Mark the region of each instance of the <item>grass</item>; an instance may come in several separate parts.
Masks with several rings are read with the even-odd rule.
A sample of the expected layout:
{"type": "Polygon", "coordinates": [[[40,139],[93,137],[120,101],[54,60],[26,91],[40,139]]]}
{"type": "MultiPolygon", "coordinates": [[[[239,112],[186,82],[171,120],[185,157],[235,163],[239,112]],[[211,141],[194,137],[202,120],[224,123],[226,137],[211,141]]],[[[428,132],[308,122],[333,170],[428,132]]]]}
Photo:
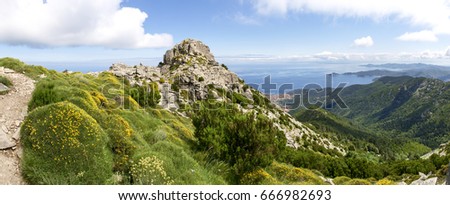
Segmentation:
{"type": "MultiPolygon", "coordinates": [[[[23,174],[28,183],[33,184],[209,184],[226,184],[226,181],[213,170],[214,166],[205,166],[206,162],[194,158],[195,154],[191,149],[191,144],[195,140],[192,122],[188,119],[163,110],[152,108],[143,109],[123,91],[130,85],[125,84],[123,79],[117,78],[108,73],[103,73],[96,77],[79,73],[68,74],[56,73],[49,73],[45,79],[39,80],[29,105],[30,114],[27,118],[22,133],[24,147],[23,174]],[[152,177],[165,175],[167,180],[152,183],[152,177]],[[156,172],[154,168],[158,166],[164,168],[164,172],[156,172]],[[77,118],[69,117],[75,113],[77,118]],[[87,136],[97,136],[93,138],[84,138],[87,136]],[[98,168],[92,164],[99,164],[98,168]],[[98,158],[98,153],[102,153],[98,158]],[[94,149],[96,154],[92,153],[94,149]]],[[[19,64],[16,68],[27,66],[19,64]]]]}
{"type": "Polygon", "coordinates": [[[8,78],[4,76],[0,76],[0,83],[1,83],[6,86],[11,87],[13,84],[8,78]]]}

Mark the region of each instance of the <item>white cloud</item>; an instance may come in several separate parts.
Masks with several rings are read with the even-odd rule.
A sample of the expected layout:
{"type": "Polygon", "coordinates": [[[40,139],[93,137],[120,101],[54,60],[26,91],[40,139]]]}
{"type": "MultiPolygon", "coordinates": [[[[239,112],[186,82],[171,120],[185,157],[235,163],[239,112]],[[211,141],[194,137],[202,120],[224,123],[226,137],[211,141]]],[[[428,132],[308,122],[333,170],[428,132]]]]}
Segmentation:
{"type": "MultiPolygon", "coordinates": [[[[289,13],[305,13],[310,12],[327,15],[331,15],[339,17],[363,17],[370,18],[377,21],[387,18],[406,22],[413,26],[421,27],[425,30],[418,33],[428,32],[432,33],[437,39],[436,35],[450,35],[450,0],[434,0],[430,1],[422,0],[319,0],[250,0],[253,4],[257,12],[262,15],[273,15],[284,16],[289,13]]],[[[403,35],[410,35],[413,33],[407,33],[403,35]]],[[[414,38],[408,38],[412,40],[417,40],[414,38]]]]}
{"type": "Polygon", "coordinates": [[[437,51],[427,50],[420,52],[385,53],[357,53],[335,52],[325,51],[310,55],[302,55],[280,56],[255,55],[227,56],[218,56],[217,58],[224,62],[237,63],[281,63],[304,62],[308,61],[315,62],[321,61],[342,62],[350,61],[371,62],[379,61],[382,62],[404,62],[408,61],[413,62],[423,62],[423,60],[438,61],[443,61],[447,62],[450,58],[450,47],[447,48],[449,49],[437,51]]]}
{"type": "Polygon", "coordinates": [[[354,40],[353,45],[359,47],[370,47],[374,45],[374,42],[371,36],[369,36],[360,38],[354,40]]]}
{"type": "Polygon", "coordinates": [[[154,34],[146,33],[143,26],[144,21],[147,19],[148,15],[137,8],[125,7],[121,7],[122,0],[79,0],[75,1],[69,0],[2,0],[2,4],[0,8],[1,19],[0,24],[0,43],[15,45],[25,45],[35,47],[81,46],[99,46],[111,48],[142,48],[167,47],[173,45],[173,37],[169,34],[154,34]]]}
{"type": "Polygon", "coordinates": [[[260,22],[254,18],[244,15],[241,13],[237,13],[236,15],[235,13],[234,20],[237,22],[241,24],[248,25],[260,25],[260,22]]]}
{"type": "Polygon", "coordinates": [[[438,41],[438,39],[435,34],[434,32],[425,30],[424,31],[414,32],[410,33],[408,32],[402,35],[397,38],[398,40],[407,41],[413,41],[430,42],[434,42],[438,41]]]}

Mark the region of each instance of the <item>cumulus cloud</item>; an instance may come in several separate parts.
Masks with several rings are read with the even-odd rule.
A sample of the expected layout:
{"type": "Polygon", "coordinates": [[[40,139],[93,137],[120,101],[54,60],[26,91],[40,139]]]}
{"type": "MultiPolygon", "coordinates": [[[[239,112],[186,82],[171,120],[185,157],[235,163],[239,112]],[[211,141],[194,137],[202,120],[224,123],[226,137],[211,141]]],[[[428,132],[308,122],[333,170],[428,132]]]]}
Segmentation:
{"type": "Polygon", "coordinates": [[[430,42],[434,42],[438,41],[438,39],[435,34],[431,31],[423,30],[425,31],[414,32],[410,33],[408,32],[402,35],[397,38],[398,40],[407,41],[413,41],[430,42]]]}
{"type": "Polygon", "coordinates": [[[144,21],[147,19],[148,15],[137,8],[125,7],[120,6],[123,0],[49,0],[44,1],[38,0],[3,0],[0,8],[0,12],[2,19],[0,22],[0,43],[12,45],[25,45],[33,47],[83,46],[99,46],[111,48],[143,48],[166,47],[173,45],[173,37],[169,34],[154,34],[146,33],[143,26],[144,21]]]}
{"type": "Polygon", "coordinates": [[[401,39],[414,41],[421,40],[418,36],[427,34],[426,41],[432,39],[430,34],[439,35],[450,35],[450,0],[435,0],[431,1],[419,0],[319,0],[250,0],[258,13],[262,15],[276,15],[283,16],[289,13],[303,13],[310,12],[327,15],[331,15],[341,17],[361,17],[370,18],[378,21],[384,18],[394,19],[406,22],[411,25],[425,28],[424,31],[418,31],[419,34],[413,33],[405,33],[401,39]]]}
{"type": "Polygon", "coordinates": [[[369,36],[360,38],[354,40],[353,45],[357,47],[370,47],[374,45],[374,42],[371,36],[369,36]]]}

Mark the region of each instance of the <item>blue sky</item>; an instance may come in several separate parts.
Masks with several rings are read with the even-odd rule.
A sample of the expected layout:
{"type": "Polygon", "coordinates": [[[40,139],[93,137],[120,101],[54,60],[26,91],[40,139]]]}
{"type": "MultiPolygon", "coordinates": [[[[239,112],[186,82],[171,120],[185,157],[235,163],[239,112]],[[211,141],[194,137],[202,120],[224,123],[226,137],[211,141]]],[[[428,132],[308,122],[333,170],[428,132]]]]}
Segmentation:
{"type": "Polygon", "coordinates": [[[9,56],[19,58],[27,62],[90,63],[110,64],[119,61],[133,62],[145,59],[152,63],[160,60],[167,49],[186,38],[198,39],[209,45],[215,55],[223,60],[232,62],[236,60],[253,62],[282,61],[337,61],[342,60],[389,61],[410,60],[416,62],[428,60],[450,61],[450,0],[444,0],[377,0],[314,0],[178,0],[47,0],[46,2],[37,0],[4,0],[0,12],[5,16],[0,24],[0,57],[9,56]]]}

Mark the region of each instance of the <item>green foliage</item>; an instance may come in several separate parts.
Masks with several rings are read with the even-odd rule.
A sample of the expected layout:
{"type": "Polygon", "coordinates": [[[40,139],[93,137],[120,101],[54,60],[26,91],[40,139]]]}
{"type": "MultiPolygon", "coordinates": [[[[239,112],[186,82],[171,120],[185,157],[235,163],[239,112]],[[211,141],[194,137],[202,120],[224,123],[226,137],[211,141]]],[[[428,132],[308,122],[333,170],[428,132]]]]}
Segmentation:
{"type": "MultiPolygon", "coordinates": [[[[337,114],[353,120],[363,125],[382,133],[387,137],[396,138],[401,137],[412,138],[432,148],[436,148],[441,144],[450,141],[450,123],[448,120],[448,112],[450,108],[447,103],[450,98],[450,88],[449,83],[445,83],[439,80],[433,79],[405,77],[384,77],[379,79],[373,83],[368,85],[357,85],[346,88],[341,92],[341,96],[350,109],[339,109],[337,108],[330,110],[337,114]]],[[[413,153],[408,153],[408,155],[416,155],[413,153]]]]}
{"type": "Polygon", "coordinates": [[[139,159],[155,156],[163,162],[162,167],[173,182],[173,184],[187,185],[196,184],[224,184],[223,179],[213,174],[199,165],[197,161],[188,153],[181,147],[167,141],[161,141],[147,148],[140,151],[135,156],[135,162],[141,161],[139,159]]]}
{"type": "Polygon", "coordinates": [[[245,107],[249,104],[251,104],[251,101],[249,99],[242,95],[238,93],[232,91],[228,91],[227,96],[227,97],[231,99],[233,103],[235,103],[239,104],[244,107],[245,107]]]}
{"type": "Polygon", "coordinates": [[[198,78],[199,83],[200,82],[203,82],[205,80],[204,77],[203,78],[202,76],[198,78]]]}
{"type": "MultiPolygon", "coordinates": [[[[13,85],[11,81],[7,78],[3,76],[0,76],[0,83],[8,87],[11,87],[13,85]]],[[[0,91],[0,95],[3,95],[8,93],[10,91],[8,90],[4,91],[0,91]]]]}
{"type": "Polygon", "coordinates": [[[21,61],[17,59],[6,57],[8,58],[1,58],[0,61],[0,67],[4,67],[9,68],[15,71],[20,73],[24,73],[27,76],[33,79],[39,79],[40,74],[44,74],[47,75],[51,73],[51,71],[49,72],[48,70],[41,66],[28,65],[21,61]]]}
{"type": "Polygon", "coordinates": [[[117,115],[109,115],[102,124],[106,131],[111,141],[110,146],[114,154],[114,171],[119,172],[127,172],[130,165],[129,165],[131,158],[136,150],[136,147],[133,142],[134,135],[134,131],[131,127],[128,122],[124,120],[121,116],[117,115]]]}
{"type": "Polygon", "coordinates": [[[273,177],[282,182],[282,184],[286,184],[307,185],[323,185],[324,183],[322,179],[316,174],[310,170],[294,167],[288,165],[275,162],[272,165],[266,168],[267,172],[273,176],[273,177]]]}
{"type": "Polygon", "coordinates": [[[263,168],[270,164],[279,151],[285,148],[286,138],[276,129],[271,121],[265,117],[251,112],[244,114],[235,108],[230,110],[223,108],[217,108],[213,105],[204,103],[193,118],[193,123],[196,128],[195,135],[198,139],[198,144],[197,146],[199,150],[206,151],[213,157],[224,161],[234,168],[235,173],[238,183],[240,178],[247,172],[251,172],[259,168],[263,168]]]}
{"type": "Polygon", "coordinates": [[[346,176],[340,176],[338,177],[337,177],[333,179],[333,183],[336,185],[344,185],[352,179],[346,176]]]}
{"type": "Polygon", "coordinates": [[[112,175],[112,157],[110,152],[107,148],[108,138],[96,121],[83,110],[72,104],[67,102],[61,102],[38,108],[29,114],[21,130],[22,144],[24,148],[24,157],[22,162],[24,178],[31,184],[105,184],[112,175]],[[57,181],[49,181],[49,176],[53,176],[57,181]]]}
{"type": "Polygon", "coordinates": [[[221,66],[227,70],[229,70],[227,66],[225,64],[221,64],[221,66]]]}
{"type": "Polygon", "coordinates": [[[352,179],[343,184],[346,185],[370,185],[372,184],[368,181],[363,179],[352,179]]]}
{"type": "Polygon", "coordinates": [[[47,105],[49,104],[63,101],[67,95],[68,91],[67,87],[63,87],[63,82],[59,81],[49,80],[46,79],[37,84],[35,91],[33,93],[32,99],[29,104],[29,111],[33,110],[38,107],[47,105]]]}
{"type": "Polygon", "coordinates": [[[260,168],[251,172],[245,173],[240,180],[239,184],[248,185],[278,185],[282,183],[280,182],[264,170],[265,169],[260,168]]]}
{"type": "Polygon", "coordinates": [[[11,87],[13,85],[11,81],[6,77],[2,76],[0,76],[0,83],[1,83],[6,86],[11,87]]]}
{"type": "Polygon", "coordinates": [[[154,107],[159,103],[161,96],[157,83],[153,83],[147,84],[145,83],[141,86],[135,85],[135,86],[128,90],[129,95],[142,107],[145,108],[154,107]]]}

